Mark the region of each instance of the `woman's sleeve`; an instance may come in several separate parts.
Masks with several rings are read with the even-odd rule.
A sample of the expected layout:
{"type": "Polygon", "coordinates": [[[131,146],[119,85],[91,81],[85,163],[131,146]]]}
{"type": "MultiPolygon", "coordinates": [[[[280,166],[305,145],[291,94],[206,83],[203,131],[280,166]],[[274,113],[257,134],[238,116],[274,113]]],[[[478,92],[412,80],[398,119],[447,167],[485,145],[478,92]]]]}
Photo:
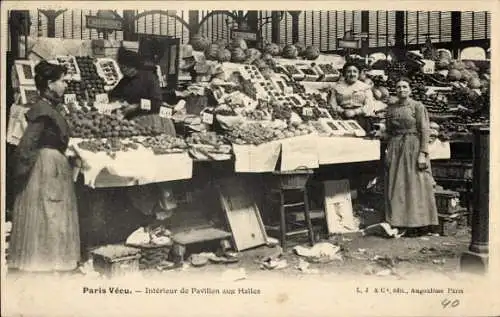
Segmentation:
{"type": "Polygon", "coordinates": [[[329,95],[328,105],[332,108],[332,109],[336,111],[340,109],[339,108],[337,101],[337,95],[336,88],[334,87],[330,90],[329,95]]]}
{"type": "Polygon", "coordinates": [[[36,161],[38,151],[42,137],[42,135],[48,123],[46,117],[39,117],[29,123],[20,141],[16,150],[16,167],[14,172],[16,180],[22,181],[26,181],[36,161]]]}
{"type": "Polygon", "coordinates": [[[365,113],[370,116],[374,116],[375,112],[375,100],[371,88],[365,90],[365,103],[364,107],[365,109],[365,113]]]}
{"type": "Polygon", "coordinates": [[[419,131],[420,139],[420,152],[428,153],[428,148],[430,140],[430,125],[429,118],[427,110],[424,105],[420,103],[416,103],[415,110],[417,129],[419,131]]]}

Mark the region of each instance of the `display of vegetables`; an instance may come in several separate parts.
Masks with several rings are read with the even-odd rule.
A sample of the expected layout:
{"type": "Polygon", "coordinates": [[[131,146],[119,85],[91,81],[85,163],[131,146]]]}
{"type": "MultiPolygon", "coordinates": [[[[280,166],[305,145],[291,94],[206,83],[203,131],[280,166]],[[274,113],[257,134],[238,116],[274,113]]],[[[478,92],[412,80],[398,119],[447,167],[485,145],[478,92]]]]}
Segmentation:
{"type": "Polygon", "coordinates": [[[318,58],[320,53],[319,48],[318,48],[314,46],[307,46],[304,52],[304,57],[309,60],[314,60],[318,58]]]}
{"type": "Polygon", "coordinates": [[[294,45],[288,44],[284,46],[282,56],[285,58],[292,59],[296,59],[298,56],[298,52],[297,48],[294,45]]]}
{"type": "Polygon", "coordinates": [[[150,149],[157,155],[167,154],[172,153],[180,153],[184,152],[189,148],[185,140],[180,138],[164,134],[160,134],[155,136],[147,137],[139,141],[144,147],[150,149]]]}

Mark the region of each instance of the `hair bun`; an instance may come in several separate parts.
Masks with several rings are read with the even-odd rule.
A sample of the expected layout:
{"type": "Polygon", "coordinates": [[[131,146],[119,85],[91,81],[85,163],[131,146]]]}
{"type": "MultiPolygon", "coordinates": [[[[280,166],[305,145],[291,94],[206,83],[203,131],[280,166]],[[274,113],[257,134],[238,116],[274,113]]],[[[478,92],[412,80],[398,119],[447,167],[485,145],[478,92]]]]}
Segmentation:
{"type": "Polygon", "coordinates": [[[42,74],[47,73],[48,70],[50,70],[52,65],[48,62],[44,60],[42,60],[36,65],[34,69],[36,74],[42,74]]]}

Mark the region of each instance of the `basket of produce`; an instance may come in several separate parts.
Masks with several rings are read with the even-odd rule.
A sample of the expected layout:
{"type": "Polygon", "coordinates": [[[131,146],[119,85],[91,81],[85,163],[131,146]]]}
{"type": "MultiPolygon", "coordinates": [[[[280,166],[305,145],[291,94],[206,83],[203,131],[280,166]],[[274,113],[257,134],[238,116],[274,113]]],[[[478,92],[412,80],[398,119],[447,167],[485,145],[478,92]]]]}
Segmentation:
{"type": "Polygon", "coordinates": [[[127,238],[126,245],[136,248],[140,250],[140,258],[138,262],[138,267],[140,270],[156,268],[163,265],[164,263],[168,262],[173,244],[170,231],[161,226],[154,229],[146,229],[142,227],[138,229],[127,238]]]}
{"type": "Polygon", "coordinates": [[[139,258],[141,257],[139,249],[122,245],[107,245],[94,250],[91,252],[94,269],[97,272],[105,276],[110,277],[122,276],[139,270],[139,258]]]}
{"type": "Polygon", "coordinates": [[[314,172],[313,170],[305,168],[300,168],[290,171],[277,171],[273,172],[274,178],[274,187],[281,189],[297,189],[304,188],[307,182],[311,176],[314,172]]]}

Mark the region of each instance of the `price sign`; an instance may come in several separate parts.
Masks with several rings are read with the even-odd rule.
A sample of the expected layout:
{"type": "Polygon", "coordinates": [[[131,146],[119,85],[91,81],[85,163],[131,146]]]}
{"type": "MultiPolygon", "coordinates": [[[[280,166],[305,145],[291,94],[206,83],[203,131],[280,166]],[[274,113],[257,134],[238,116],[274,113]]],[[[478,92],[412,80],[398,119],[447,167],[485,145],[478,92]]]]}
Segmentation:
{"type": "Polygon", "coordinates": [[[421,61],[425,63],[424,64],[422,67],[422,72],[426,74],[433,74],[435,71],[435,62],[431,60],[425,60],[425,59],[421,61]]]}
{"type": "Polygon", "coordinates": [[[160,109],[159,116],[163,118],[167,118],[168,119],[172,117],[172,112],[173,114],[172,108],[167,107],[165,106],[161,106],[160,109]]]}
{"type": "Polygon", "coordinates": [[[97,103],[101,103],[105,104],[109,103],[109,98],[107,94],[103,93],[102,94],[98,94],[95,96],[95,100],[97,103]]]}
{"type": "Polygon", "coordinates": [[[142,110],[145,110],[150,111],[151,109],[151,101],[148,99],[141,99],[141,101],[140,105],[142,110]]]}
{"type": "Polygon", "coordinates": [[[307,117],[313,116],[314,113],[312,108],[310,107],[303,107],[302,112],[302,114],[305,116],[309,116],[307,117]]]}
{"type": "Polygon", "coordinates": [[[202,116],[202,119],[203,123],[209,124],[213,124],[213,114],[205,112],[204,112],[202,116]]]}
{"type": "Polygon", "coordinates": [[[99,111],[97,112],[107,115],[111,115],[113,109],[109,104],[99,103],[94,103],[94,107],[99,111]]]}
{"type": "Polygon", "coordinates": [[[74,94],[65,94],[64,97],[64,103],[67,104],[75,103],[77,102],[76,95],[74,94]]]}

